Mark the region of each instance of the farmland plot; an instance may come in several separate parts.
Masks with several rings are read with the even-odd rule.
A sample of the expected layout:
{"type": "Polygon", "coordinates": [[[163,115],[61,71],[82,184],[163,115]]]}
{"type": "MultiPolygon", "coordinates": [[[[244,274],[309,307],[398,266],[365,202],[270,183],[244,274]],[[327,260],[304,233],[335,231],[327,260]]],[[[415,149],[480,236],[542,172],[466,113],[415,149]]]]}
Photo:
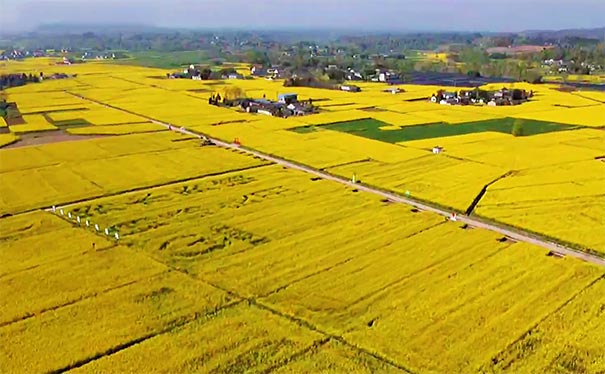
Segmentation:
{"type": "Polygon", "coordinates": [[[407,207],[382,203],[375,196],[357,193],[331,182],[310,179],[307,175],[273,166],[266,168],[201,179],[174,186],[160,188],[94,201],[72,207],[73,212],[107,226],[112,226],[123,235],[123,244],[140,248],[191,273],[198,274],[222,286],[250,296],[265,293],[312,273],[401,239],[441,222],[438,217],[412,212],[407,207]],[[325,250],[326,243],[323,238],[329,239],[331,250],[325,250]],[[383,236],[364,235],[368,233],[383,232],[383,236]],[[264,277],[256,277],[258,271],[266,273],[264,277]],[[290,222],[284,226],[276,222],[290,222]],[[242,266],[248,270],[241,274],[242,266]]]}
{"type": "Polygon", "coordinates": [[[602,270],[578,262],[544,258],[544,251],[521,244],[498,243],[493,234],[463,230],[449,224],[430,229],[403,242],[359,258],[279,291],[262,300],[287,314],[295,315],[335,334],[342,335],[350,342],[362,347],[370,348],[417,372],[474,372],[505,347],[560,305],[602,275],[602,270]],[[539,282],[540,287],[525,287],[539,282]]]}
{"type": "MultiPolygon", "coordinates": [[[[409,371],[423,373],[498,373],[603,372],[603,269],[472,227],[451,222],[435,215],[231,151],[199,145],[198,139],[165,131],[0,150],[0,291],[0,341],[11,343],[0,345],[0,372],[101,372],[393,373],[409,371]],[[47,212],[24,212],[75,201],[62,209],[120,234],[118,241],[47,212]]],[[[240,139],[243,145],[366,183],[463,211],[488,183],[474,214],[578,244],[588,250],[603,253],[603,164],[603,130],[577,127],[601,125],[600,95],[562,93],[546,85],[514,84],[537,93],[529,103],[508,107],[450,107],[410,100],[426,97],[441,87],[404,85],[405,93],[394,95],[381,92],[387,85],[360,82],[361,94],[296,87],[300,99],[314,98],[323,113],[281,120],[206,104],[210,94],[238,85],[253,98],[284,92],[283,83],[258,80],[199,82],[163,79],[163,70],[90,63],[64,67],[79,78],[9,89],[8,94],[31,121],[50,119],[73,133],[119,134],[164,128],[148,123],[148,116],[227,140],[240,139]],[[524,118],[531,136],[510,136],[513,118],[524,118]],[[365,128],[325,123],[352,120],[358,126],[371,124],[372,137],[365,128]],[[439,156],[430,152],[436,144],[445,147],[439,156]],[[124,109],[105,109],[93,100],[124,109]],[[91,98],[80,100],[65,90],[91,98]]],[[[6,70],[38,71],[52,61],[26,59],[23,63],[7,62],[6,70]]],[[[15,140],[14,134],[3,134],[2,143],[15,140]]]]}
{"type": "Polygon", "coordinates": [[[0,173],[0,213],[13,213],[31,209],[54,205],[146,186],[150,186],[221,172],[259,166],[266,163],[247,156],[216,148],[199,148],[196,142],[169,142],[183,137],[171,134],[153,134],[146,137],[160,136],[163,141],[146,147],[145,139],[139,135],[125,136],[114,144],[108,138],[76,142],[62,143],[59,147],[55,144],[7,150],[0,155],[1,169],[5,169],[0,173]],[[127,147],[121,155],[112,154],[112,149],[127,147]],[[104,158],[98,158],[99,153],[109,155],[104,158]],[[122,140],[132,140],[131,144],[122,140]],[[27,157],[30,153],[34,157],[27,157]]]}
{"type": "Polygon", "coordinates": [[[602,278],[575,296],[570,302],[550,315],[512,344],[495,356],[491,363],[486,365],[481,369],[487,372],[506,372],[525,373],[548,372],[576,372],[597,373],[605,371],[605,347],[602,343],[604,337],[605,325],[603,314],[605,310],[605,282],[602,278]]]}
{"type": "Polygon", "coordinates": [[[87,298],[74,304],[41,314],[39,317],[27,319],[0,328],[0,338],[12,344],[0,346],[1,356],[11,359],[0,361],[0,369],[4,372],[17,372],[25,367],[34,372],[46,372],[78,366],[87,361],[104,355],[121,346],[127,346],[170,330],[177,326],[214,311],[231,301],[229,296],[215,289],[193,281],[182,275],[171,273],[164,273],[157,276],[144,279],[125,287],[115,289],[93,298],[87,298]]]}
{"type": "Polygon", "coordinates": [[[133,347],[102,359],[72,372],[75,373],[122,373],[131,371],[142,372],[152,370],[158,373],[222,373],[226,374],[238,372],[259,373],[287,364],[290,357],[304,352],[323,339],[322,335],[305,329],[269,313],[249,306],[239,305],[221,311],[207,318],[201,318],[185,326],[155,337],[133,347]]]}

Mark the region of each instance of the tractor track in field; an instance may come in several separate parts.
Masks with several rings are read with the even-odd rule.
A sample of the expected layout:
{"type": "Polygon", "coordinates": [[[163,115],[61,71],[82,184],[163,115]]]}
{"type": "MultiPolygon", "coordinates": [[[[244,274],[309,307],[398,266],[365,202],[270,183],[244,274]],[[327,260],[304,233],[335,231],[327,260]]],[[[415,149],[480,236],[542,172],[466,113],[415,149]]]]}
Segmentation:
{"type": "Polygon", "coordinates": [[[210,311],[196,312],[193,315],[176,318],[168,322],[165,328],[138,337],[112,347],[104,351],[82,359],[60,368],[48,372],[48,374],[59,374],[67,372],[71,370],[76,369],[103,358],[117,353],[144,342],[155,337],[165,334],[203,318],[211,317],[226,309],[233,307],[243,302],[245,300],[240,300],[225,304],[210,311]]]}
{"type": "Polygon", "coordinates": [[[320,334],[332,340],[334,340],[344,345],[353,350],[372,357],[381,362],[396,368],[406,373],[413,374],[412,370],[399,364],[388,357],[357,345],[348,341],[343,336],[332,334],[297,316],[284,313],[279,310],[274,308],[271,306],[261,302],[256,299],[249,300],[250,305],[287,320],[299,326],[320,334]]]}
{"type": "MultiPolygon", "coordinates": [[[[297,316],[287,314],[271,306],[261,302],[258,296],[246,297],[233,290],[227,288],[210,281],[204,278],[190,273],[166,262],[162,259],[150,254],[142,252],[145,257],[173,271],[181,274],[196,282],[201,282],[225,293],[235,300],[222,306],[209,313],[206,313],[202,316],[197,315],[192,318],[188,318],[158,332],[155,332],[112,348],[107,351],[87,359],[82,360],[75,364],[76,366],[71,366],[52,373],[62,373],[75,368],[86,365],[88,363],[113,354],[149,339],[172,331],[174,328],[184,326],[197,320],[201,317],[214,315],[223,310],[244,303],[250,306],[272,314],[295,324],[300,327],[314,332],[323,336],[323,338],[316,342],[310,347],[294,354],[286,359],[280,366],[286,365],[295,358],[303,355],[316,348],[320,347],[331,340],[337,341],[353,350],[370,356],[385,364],[392,366],[408,374],[412,374],[412,371],[380,353],[376,353],[366,348],[358,346],[348,341],[343,336],[332,334],[323,330],[306,320],[297,316]]],[[[278,367],[271,369],[275,371],[278,367]]],[[[263,372],[271,371],[268,369],[263,372]]]]}
{"type": "Polygon", "coordinates": [[[332,340],[330,337],[325,337],[313,343],[313,344],[299,351],[279,362],[260,372],[260,374],[269,374],[282,367],[286,366],[300,358],[304,357],[305,355],[310,354],[317,351],[322,347],[332,340]]]}
{"type": "MultiPolygon", "coordinates": [[[[196,137],[201,140],[209,140],[217,146],[227,149],[239,151],[271,162],[286,168],[301,171],[319,178],[339,183],[358,191],[374,194],[394,202],[408,205],[420,210],[428,211],[449,218],[453,211],[437,207],[405,197],[393,192],[386,191],[370,186],[353,182],[343,177],[333,175],[315,168],[252,149],[207,136],[203,134],[189,130],[183,127],[160,121],[154,118],[127,110],[70,92],[64,91],[67,93],[84,100],[127,113],[136,115],[148,119],[154,123],[183,134],[196,137]]],[[[466,215],[461,214],[455,219],[464,224],[498,233],[506,237],[542,247],[558,254],[573,257],[605,267],[605,258],[551,241],[542,236],[530,233],[524,230],[507,228],[503,225],[489,222],[466,215]]]]}
{"type": "MultiPolygon", "coordinates": [[[[208,173],[191,177],[177,179],[167,182],[163,182],[156,184],[125,189],[121,191],[98,195],[87,197],[80,199],[63,203],[56,206],[56,209],[67,208],[73,205],[85,203],[89,201],[107,198],[149,190],[178,185],[184,183],[202,179],[216,177],[228,174],[241,172],[269,166],[271,164],[259,164],[240,168],[208,173]]],[[[32,208],[27,210],[16,212],[11,215],[23,214],[37,211],[42,208],[32,208]]],[[[53,207],[44,207],[42,210],[51,211],[53,207]]]]}
{"type": "MultiPolygon", "coordinates": [[[[329,272],[338,267],[346,264],[361,257],[377,251],[383,249],[382,247],[378,247],[373,249],[357,255],[338,262],[332,265],[327,267],[305,275],[305,276],[293,280],[289,283],[281,286],[259,296],[258,297],[259,299],[263,298],[267,298],[273,295],[283,291],[296,284],[304,281],[315,276],[329,272]]],[[[409,234],[401,239],[404,240],[415,236],[432,229],[438,226],[443,224],[445,222],[441,222],[419,230],[409,234]]]]}
{"type": "MultiPolygon", "coordinates": [[[[574,300],[599,282],[605,281],[605,274],[603,274],[594,279],[584,286],[575,292],[566,300],[555,308],[548,312],[529,328],[525,331],[517,338],[492,357],[491,362],[493,366],[505,361],[507,352],[516,345],[523,341],[527,337],[549,318],[559,312],[574,301],[574,300]]],[[[508,370],[515,361],[512,360],[505,363],[503,370],[508,370]]],[[[520,357],[517,359],[522,359],[525,357],[520,357]]]]}

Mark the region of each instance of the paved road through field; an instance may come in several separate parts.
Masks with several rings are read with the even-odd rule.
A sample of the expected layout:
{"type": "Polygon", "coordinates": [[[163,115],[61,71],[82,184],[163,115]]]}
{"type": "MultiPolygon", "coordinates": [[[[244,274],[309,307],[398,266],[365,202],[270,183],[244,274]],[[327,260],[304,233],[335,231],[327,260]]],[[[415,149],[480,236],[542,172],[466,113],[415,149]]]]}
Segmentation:
{"type": "MultiPolygon", "coordinates": [[[[328,180],[343,184],[358,190],[381,196],[394,202],[410,205],[420,210],[429,211],[449,218],[452,212],[431,206],[422,203],[399,195],[395,193],[381,190],[353,182],[345,178],[335,176],[317,169],[290,161],[248,148],[242,147],[238,144],[230,143],[194,132],[185,128],[167,123],[133,112],[75,94],[71,94],[85,100],[93,102],[107,107],[147,118],[154,123],[165,127],[173,131],[203,139],[208,139],[218,146],[225,148],[238,150],[288,168],[298,170],[328,180]]],[[[600,265],[605,267],[605,259],[598,256],[555,243],[522,230],[511,230],[496,224],[484,222],[469,216],[457,215],[456,220],[471,226],[496,232],[513,240],[525,242],[545,248],[558,254],[575,257],[585,261],[600,265]]]]}

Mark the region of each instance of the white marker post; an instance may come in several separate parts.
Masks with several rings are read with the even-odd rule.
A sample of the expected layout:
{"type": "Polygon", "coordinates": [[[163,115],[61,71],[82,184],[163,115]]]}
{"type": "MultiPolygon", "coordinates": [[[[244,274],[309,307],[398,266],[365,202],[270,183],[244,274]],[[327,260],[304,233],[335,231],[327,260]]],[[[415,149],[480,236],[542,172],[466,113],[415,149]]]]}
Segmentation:
{"type": "Polygon", "coordinates": [[[78,224],[81,224],[81,220],[80,216],[77,216],[76,219],[78,224]]]}
{"type": "Polygon", "coordinates": [[[56,208],[54,204],[52,207],[52,212],[55,213],[56,213],[56,208]]]}
{"type": "Polygon", "coordinates": [[[90,225],[90,223],[88,219],[85,221],[86,226],[89,227],[90,225]]]}
{"type": "Polygon", "coordinates": [[[109,236],[109,229],[107,228],[105,228],[105,235],[109,236]]]}
{"type": "Polygon", "coordinates": [[[68,212],[68,217],[71,221],[72,218],[72,216],[71,212],[68,212]]]}
{"type": "Polygon", "coordinates": [[[60,209],[60,213],[63,217],[64,216],[64,212],[63,209],[60,209]]]}
{"type": "Polygon", "coordinates": [[[115,232],[115,238],[117,242],[119,240],[119,236],[118,232],[115,232]]]}
{"type": "Polygon", "coordinates": [[[95,229],[97,232],[100,231],[100,228],[98,224],[95,224],[95,229]]]}

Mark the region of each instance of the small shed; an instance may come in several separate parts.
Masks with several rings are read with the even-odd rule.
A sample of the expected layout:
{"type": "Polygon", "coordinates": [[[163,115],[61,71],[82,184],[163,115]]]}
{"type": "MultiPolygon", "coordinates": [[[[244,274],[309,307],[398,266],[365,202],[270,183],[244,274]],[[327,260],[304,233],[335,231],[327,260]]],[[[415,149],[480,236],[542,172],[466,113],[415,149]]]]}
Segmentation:
{"type": "Polygon", "coordinates": [[[382,91],[385,92],[393,94],[397,94],[403,91],[400,88],[396,87],[391,87],[393,88],[389,88],[382,91]]]}
{"type": "Polygon", "coordinates": [[[443,147],[438,146],[434,146],[432,150],[433,154],[439,154],[443,151],[443,147]]]}
{"type": "Polygon", "coordinates": [[[353,92],[360,92],[361,90],[361,88],[357,86],[353,85],[343,85],[340,87],[342,91],[353,92]]]}

